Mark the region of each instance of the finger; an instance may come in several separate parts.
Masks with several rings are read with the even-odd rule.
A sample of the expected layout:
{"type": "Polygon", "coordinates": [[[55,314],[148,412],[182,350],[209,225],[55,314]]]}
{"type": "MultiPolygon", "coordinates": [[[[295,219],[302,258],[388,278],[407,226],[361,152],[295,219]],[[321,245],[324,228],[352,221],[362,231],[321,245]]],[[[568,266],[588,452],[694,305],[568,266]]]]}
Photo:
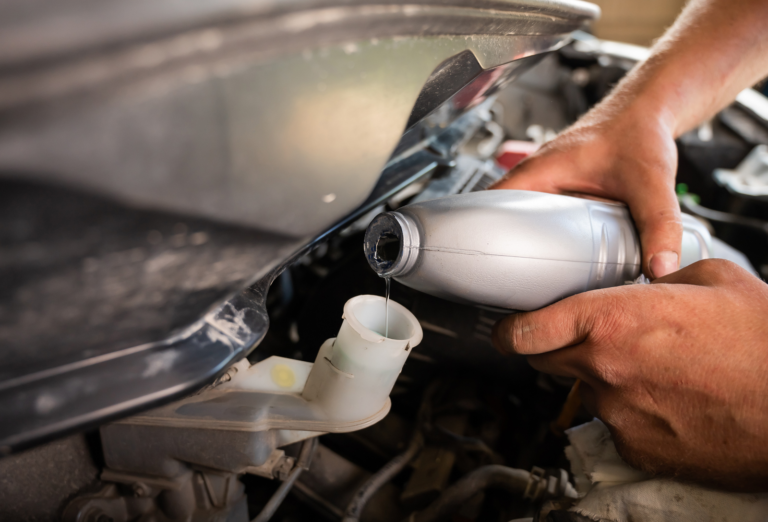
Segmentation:
{"type": "Polygon", "coordinates": [[[496,349],[503,353],[513,353],[525,355],[544,353],[580,343],[586,338],[593,324],[595,315],[599,310],[600,306],[593,296],[586,294],[580,294],[563,300],[540,310],[511,315],[497,322],[493,329],[492,340],[496,349]]]}
{"type": "Polygon", "coordinates": [[[581,360],[584,350],[583,345],[578,345],[551,352],[527,356],[528,363],[535,369],[541,372],[557,376],[582,379],[587,376],[583,369],[583,365],[581,360]]]}
{"type": "Polygon", "coordinates": [[[568,171],[568,166],[563,164],[562,160],[555,156],[538,153],[526,159],[510,171],[501,179],[489,187],[490,189],[521,190],[527,190],[552,193],[560,193],[561,191],[557,181],[562,177],[563,173],[568,171]]]}
{"type": "Polygon", "coordinates": [[[679,205],[672,185],[665,183],[653,183],[627,194],[622,198],[628,205],[640,235],[643,255],[643,271],[649,278],[654,279],[665,276],[677,270],[679,265],[682,236],[682,225],[679,205]]]}
{"type": "MultiPolygon", "coordinates": [[[[526,160],[490,188],[495,189],[506,189],[529,190],[552,193],[584,193],[611,199],[617,199],[627,203],[639,232],[643,255],[643,272],[652,279],[662,277],[677,270],[679,265],[682,236],[681,216],[672,178],[666,181],[654,174],[636,178],[634,183],[619,183],[617,179],[595,177],[596,166],[590,164],[590,157],[556,149],[552,152],[547,148],[526,160]],[[640,179],[651,180],[646,183],[640,179]]],[[[651,167],[664,170],[664,164],[651,167]]]]}

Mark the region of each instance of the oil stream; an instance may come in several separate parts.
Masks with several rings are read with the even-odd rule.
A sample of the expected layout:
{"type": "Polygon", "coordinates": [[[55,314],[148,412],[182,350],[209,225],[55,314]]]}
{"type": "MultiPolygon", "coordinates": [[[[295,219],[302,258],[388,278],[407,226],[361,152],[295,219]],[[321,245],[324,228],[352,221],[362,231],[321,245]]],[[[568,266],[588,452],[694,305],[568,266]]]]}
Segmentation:
{"type": "Polygon", "coordinates": [[[385,337],[388,337],[388,305],[390,297],[390,289],[391,277],[385,277],[386,287],[386,291],[385,298],[386,296],[385,307],[385,337]]]}

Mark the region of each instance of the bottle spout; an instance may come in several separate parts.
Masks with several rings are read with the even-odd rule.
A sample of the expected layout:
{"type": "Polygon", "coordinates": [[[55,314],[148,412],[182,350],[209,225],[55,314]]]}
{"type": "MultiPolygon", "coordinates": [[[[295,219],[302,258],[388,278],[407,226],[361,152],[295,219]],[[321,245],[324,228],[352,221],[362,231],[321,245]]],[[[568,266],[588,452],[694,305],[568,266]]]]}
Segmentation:
{"type": "Polygon", "coordinates": [[[415,222],[408,216],[399,212],[388,212],[378,215],[370,224],[366,232],[364,240],[364,251],[369,264],[374,271],[382,277],[395,277],[406,274],[415,264],[418,255],[420,242],[418,229],[415,222]]]}

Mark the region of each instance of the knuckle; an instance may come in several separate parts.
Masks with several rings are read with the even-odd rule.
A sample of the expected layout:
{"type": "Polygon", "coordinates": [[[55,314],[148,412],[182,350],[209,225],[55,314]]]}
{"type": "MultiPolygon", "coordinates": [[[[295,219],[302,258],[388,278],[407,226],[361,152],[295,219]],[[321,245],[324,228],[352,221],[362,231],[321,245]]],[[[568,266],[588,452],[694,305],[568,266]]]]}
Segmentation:
{"type": "Polygon", "coordinates": [[[534,340],[535,323],[530,320],[527,314],[518,314],[511,323],[511,327],[509,333],[509,345],[512,351],[519,354],[528,354],[533,352],[534,340]]]}
{"type": "Polygon", "coordinates": [[[500,352],[506,353],[527,354],[530,350],[531,344],[531,336],[529,332],[533,329],[533,326],[524,314],[516,314],[507,317],[498,322],[494,327],[492,335],[493,343],[500,352]]]}
{"type": "Polygon", "coordinates": [[[607,357],[603,355],[594,355],[589,361],[590,369],[594,376],[602,382],[612,387],[619,387],[624,381],[624,373],[621,368],[621,366],[616,364],[607,357]]]}
{"type": "Polygon", "coordinates": [[[718,286],[728,282],[733,279],[739,273],[739,267],[734,263],[730,261],[722,259],[705,259],[690,265],[690,269],[705,282],[714,286],[718,286]]]}
{"type": "Polygon", "coordinates": [[[623,361],[621,354],[625,353],[634,341],[627,335],[636,320],[631,311],[629,300],[624,291],[607,291],[599,312],[593,315],[592,323],[585,326],[589,329],[585,339],[589,348],[588,355],[585,359],[588,369],[596,378],[610,386],[618,386],[626,380],[627,368],[623,361]]]}
{"type": "Polygon", "coordinates": [[[591,324],[589,324],[589,338],[594,342],[614,346],[621,343],[624,339],[624,333],[627,325],[632,323],[633,319],[628,307],[632,304],[627,302],[628,298],[622,288],[618,291],[606,291],[603,299],[602,305],[597,313],[593,313],[591,324]]]}

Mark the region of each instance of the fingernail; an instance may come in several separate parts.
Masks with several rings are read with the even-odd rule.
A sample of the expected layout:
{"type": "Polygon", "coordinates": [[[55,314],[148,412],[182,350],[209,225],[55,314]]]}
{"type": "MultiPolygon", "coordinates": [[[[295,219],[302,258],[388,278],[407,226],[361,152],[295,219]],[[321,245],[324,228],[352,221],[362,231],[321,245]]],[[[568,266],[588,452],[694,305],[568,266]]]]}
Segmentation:
{"type": "Polygon", "coordinates": [[[670,251],[665,251],[653,255],[649,263],[651,272],[654,278],[659,278],[674,272],[679,268],[679,258],[677,253],[670,251]]]}

